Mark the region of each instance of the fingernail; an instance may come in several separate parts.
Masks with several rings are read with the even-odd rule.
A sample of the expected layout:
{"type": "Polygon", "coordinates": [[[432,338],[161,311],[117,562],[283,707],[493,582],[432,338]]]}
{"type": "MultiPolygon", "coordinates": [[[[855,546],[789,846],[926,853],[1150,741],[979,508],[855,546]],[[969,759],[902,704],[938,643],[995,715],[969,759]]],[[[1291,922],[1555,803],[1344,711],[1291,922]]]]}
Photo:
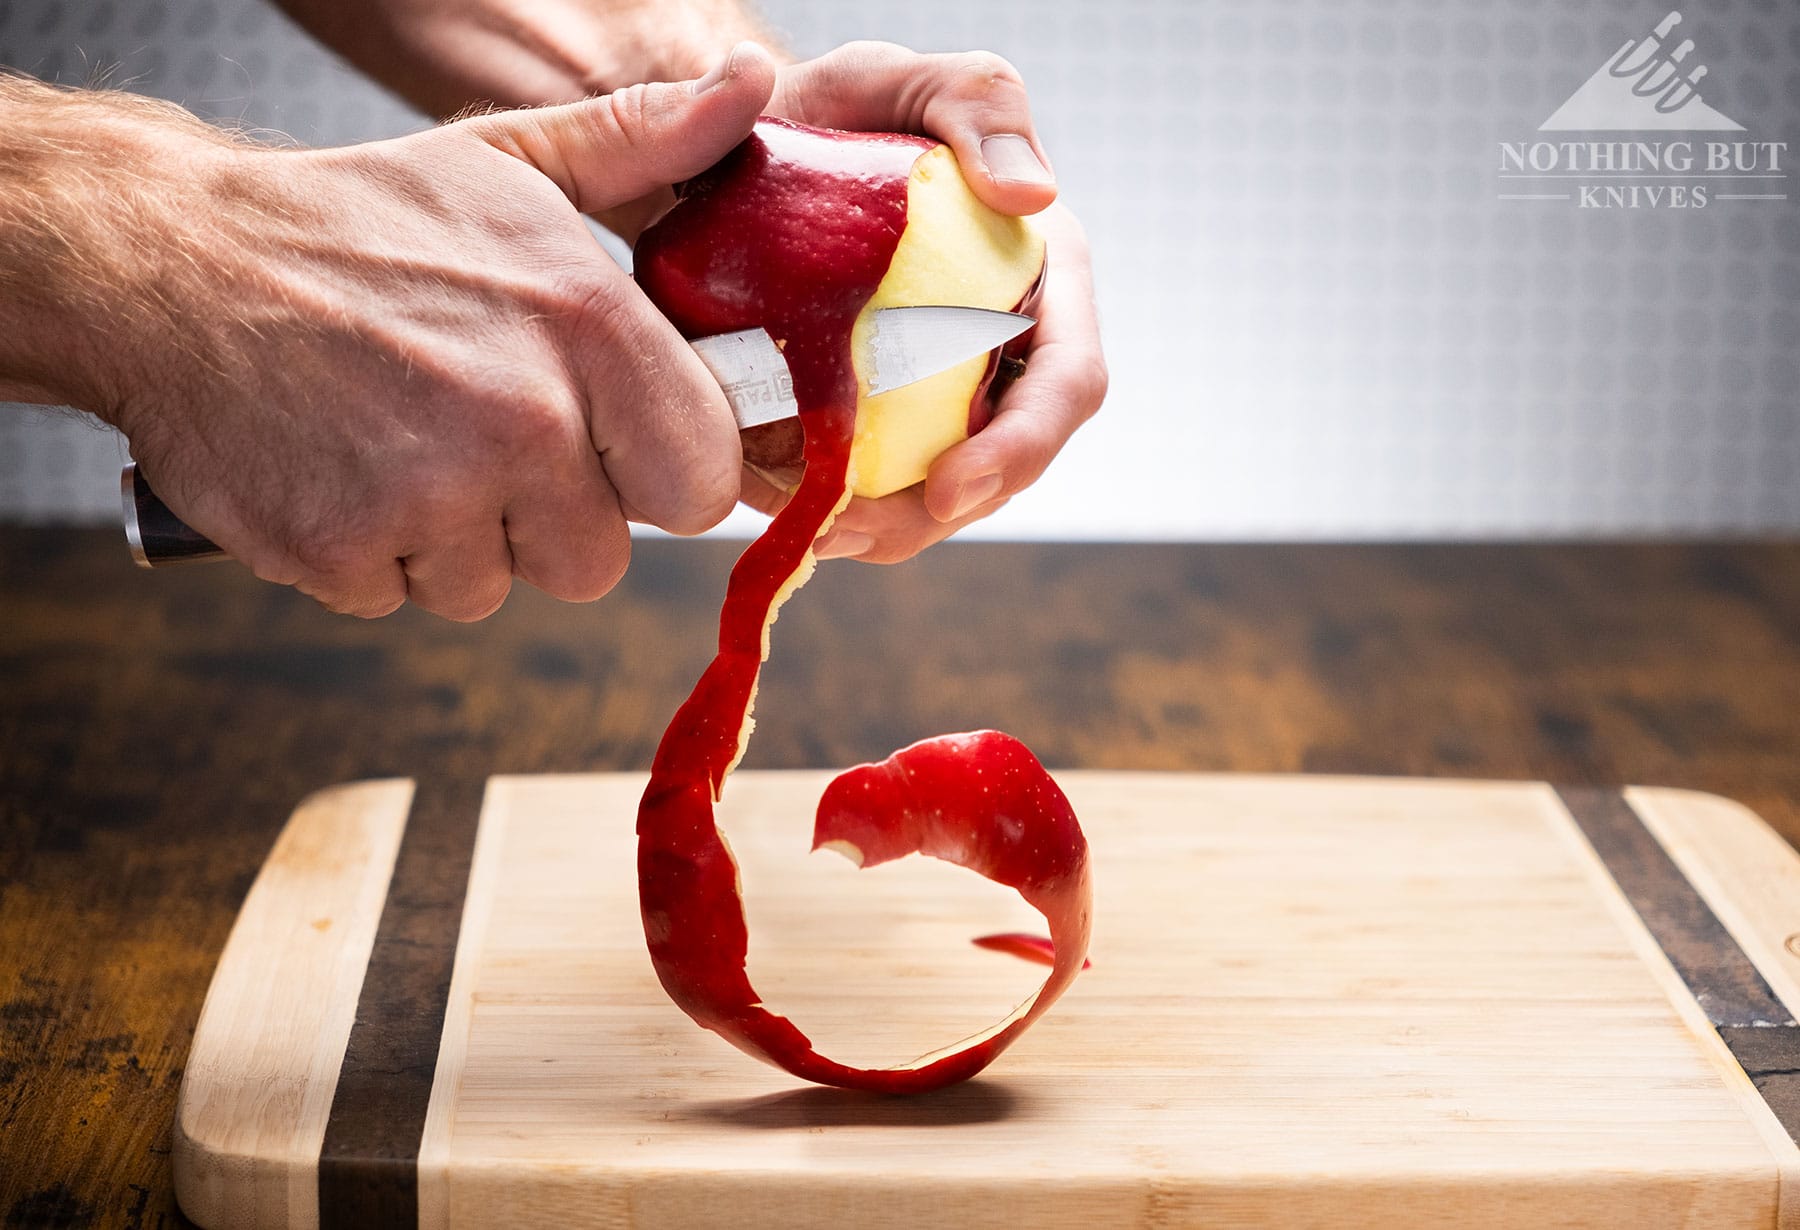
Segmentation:
{"type": "Polygon", "coordinates": [[[980,148],[989,173],[997,181],[1045,186],[1054,182],[1051,174],[1038,157],[1028,140],[1016,134],[1001,134],[987,137],[982,140],[980,148]]]}
{"type": "Polygon", "coordinates": [[[703,76],[691,84],[691,94],[698,95],[723,83],[729,76],[732,63],[739,49],[735,46],[724,58],[703,76]]]}
{"type": "Polygon", "coordinates": [[[956,499],[949,520],[953,521],[962,518],[977,508],[991,501],[999,495],[1003,484],[1002,475],[990,474],[973,479],[964,484],[956,499]]]}
{"type": "Polygon", "coordinates": [[[874,545],[874,540],[870,535],[857,531],[844,530],[831,532],[815,546],[814,555],[819,559],[849,558],[862,555],[874,545]]]}

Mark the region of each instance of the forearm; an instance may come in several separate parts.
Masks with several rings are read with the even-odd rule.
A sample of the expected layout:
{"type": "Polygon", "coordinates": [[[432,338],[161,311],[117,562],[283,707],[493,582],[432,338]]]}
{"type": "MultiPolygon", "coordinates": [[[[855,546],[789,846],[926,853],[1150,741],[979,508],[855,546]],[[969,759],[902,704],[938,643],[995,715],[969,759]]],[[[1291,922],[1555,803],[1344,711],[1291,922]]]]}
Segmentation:
{"type": "Polygon", "coordinates": [[[231,144],[225,136],[170,105],[125,94],[58,89],[18,77],[0,76],[0,399],[78,405],[113,421],[143,337],[179,335],[181,311],[174,294],[188,245],[201,240],[188,228],[203,215],[204,164],[231,144]]]}
{"type": "Polygon", "coordinates": [[[564,598],[592,599],[614,585],[629,555],[628,513],[676,532],[696,532],[722,517],[738,491],[739,445],[728,405],[701,362],[592,238],[575,202],[602,208],[704,170],[744,138],[773,89],[774,66],[753,55],[703,95],[676,84],[640,90],[637,110],[598,104],[499,114],[383,142],[325,150],[272,150],[215,136],[186,120],[131,115],[129,102],[15,86],[0,104],[0,228],[5,297],[0,297],[0,354],[9,388],[76,401],[111,417],[171,510],[262,577],[297,586],[334,609],[378,616],[407,600],[455,619],[479,618],[496,608],[516,575],[564,598]]]}
{"type": "Polygon", "coordinates": [[[427,113],[444,118],[476,106],[516,107],[571,101],[643,81],[676,81],[696,77],[742,39],[770,42],[769,31],[749,13],[742,0],[363,0],[278,0],[296,21],[363,71],[427,113]]]}

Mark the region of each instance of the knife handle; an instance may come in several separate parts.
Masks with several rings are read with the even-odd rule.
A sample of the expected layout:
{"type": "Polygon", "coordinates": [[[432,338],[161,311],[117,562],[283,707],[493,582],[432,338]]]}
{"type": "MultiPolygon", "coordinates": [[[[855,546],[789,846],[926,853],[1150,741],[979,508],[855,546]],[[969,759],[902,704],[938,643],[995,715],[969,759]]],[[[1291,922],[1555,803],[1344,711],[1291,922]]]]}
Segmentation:
{"type": "Polygon", "coordinates": [[[227,558],[227,554],[213,542],[184,523],[153,491],[137,464],[133,462],[124,466],[121,475],[121,490],[125,535],[134,560],[140,567],[151,568],[180,563],[205,562],[227,558]]]}

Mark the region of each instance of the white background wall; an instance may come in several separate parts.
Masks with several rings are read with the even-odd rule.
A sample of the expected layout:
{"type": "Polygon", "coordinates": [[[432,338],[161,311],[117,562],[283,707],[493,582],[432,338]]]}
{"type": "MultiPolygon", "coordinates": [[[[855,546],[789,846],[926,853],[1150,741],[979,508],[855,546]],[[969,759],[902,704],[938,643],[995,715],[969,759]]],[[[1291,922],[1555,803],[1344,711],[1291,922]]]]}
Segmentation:
{"type": "MultiPolygon", "coordinates": [[[[1800,528],[1800,202],[1715,202],[1703,210],[1581,210],[1566,202],[1499,201],[1498,142],[1522,140],[1622,44],[1658,22],[1667,0],[840,0],[768,0],[763,10],[803,54],[855,37],[888,37],[926,50],[989,46],[1024,69],[1066,192],[1093,234],[1114,388],[1109,403],[1039,486],[980,529],[989,536],[1175,538],[1494,536],[1793,531],[1800,528]]],[[[259,0],[0,0],[0,61],[61,81],[87,81],[99,69],[207,113],[329,144],[395,133],[422,122],[327,56],[259,0]]],[[[1763,140],[1787,140],[1800,156],[1800,5],[1793,0],[1709,0],[1681,6],[1709,74],[1705,98],[1763,140]]],[[[0,408],[0,518],[112,518],[119,443],[74,420],[0,408]]]]}

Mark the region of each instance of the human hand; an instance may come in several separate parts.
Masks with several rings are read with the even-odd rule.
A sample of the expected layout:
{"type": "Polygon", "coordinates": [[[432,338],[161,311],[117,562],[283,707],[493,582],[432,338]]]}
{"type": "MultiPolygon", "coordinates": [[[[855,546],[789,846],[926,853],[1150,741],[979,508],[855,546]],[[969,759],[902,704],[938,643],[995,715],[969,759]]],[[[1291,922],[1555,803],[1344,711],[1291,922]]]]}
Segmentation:
{"type": "Polygon", "coordinates": [[[563,599],[591,600],[616,584],[629,557],[628,517],[684,534],[715,524],[738,497],[740,456],[735,425],[719,388],[690,349],[588,234],[580,215],[698,173],[745,137],[772,90],[774,64],[752,49],[736,54],[724,79],[700,94],[681,84],[634,87],[588,103],[484,116],[399,140],[326,151],[285,152],[217,145],[183,151],[181,175],[202,194],[142,238],[156,263],[155,302],[131,306],[94,406],[123,429],[137,458],[174,512],[266,579],[297,586],[332,609],[373,617],[411,601],[453,619],[479,619],[499,607],[515,575],[563,599]]]}
{"type": "MultiPolygon", "coordinates": [[[[820,558],[854,557],[872,562],[899,562],[995,511],[1038,477],[1079,426],[1099,410],[1108,381],[1100,343],[1086,237],[1073,215],[1053,202],[1056,188],[1036,135],[1023,83],[1008,63],[987,53],[921,55],[891,44],[856,43],[780,71],[768,109],[771,113],[822,127],[921,133],[950,144],[973,191],[990,206],[1011,214],[1036,214],[1047,244],[1046,280],[1025,373],[1003,393],[990,424],[936,459],[923,483],[880,499],[852,501],[817,547],[820,558]]],[[[752,470],[745,471],[745,501],[771,514],[787,500],[787,490],[752,470]]]]}
{"type": "MultiPolygon", "coordinates": [[[[997,416],[978,436],[944,453],[923,484],[877,501],[857,500],[839,518],[819,553],[888,563],[902,560],[998,508],[1035,479],[1104,398],[1108,378],[1099,340],[1086,238],[1072,215],[1049,206],[1057,195],[1018,72],[989,53],[918,54],[891,44],[863,42],[782,69],[767,111],[826,128],[924,133],[950,144],[975,193],[996,209],[1020,215],[1045,210],[1041,222],[1049,243],[1047,285],[1026,373],[1002,398],[997,416]]],[[[558,102],[615,82],[681,74],[734,41],[759,34],[738,0],[420,0],[374,0],[378,20],[369,22],[341,0],[281,0],[287,8],[356,63],[429,110],[443,114],[484,98],[506,104],[558,102]]],[[[673,200],[666,185],[593,212],[628,242],[673,200]]],[[[745,502],[771,513],[786,500],[786,490],[755,471],[745,471],[745,502]]]]}

